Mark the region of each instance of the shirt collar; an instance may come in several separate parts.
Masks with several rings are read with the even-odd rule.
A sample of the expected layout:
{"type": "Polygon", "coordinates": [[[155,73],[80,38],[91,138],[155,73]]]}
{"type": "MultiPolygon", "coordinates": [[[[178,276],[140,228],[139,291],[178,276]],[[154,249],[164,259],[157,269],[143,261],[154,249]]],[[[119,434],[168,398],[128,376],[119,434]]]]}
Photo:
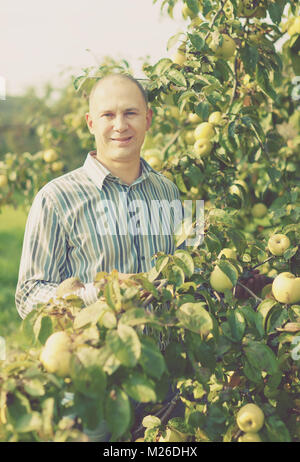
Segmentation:
{"type": "MultiPolygon", "coordinates": [[[[121,180],[113,175],[107,168],[96,159],[96,151],[90,151],[87,156],[83,166],[84,171],[95,184],[96,184],[101,190],[105,179],[123,184],[121,180]]],[[[136,184],[141,182],[148,178],[151,173],[158,174],[160,173],[155,170],[141,157],[141,175],[137,178],[133,184],[136,184]]]]}

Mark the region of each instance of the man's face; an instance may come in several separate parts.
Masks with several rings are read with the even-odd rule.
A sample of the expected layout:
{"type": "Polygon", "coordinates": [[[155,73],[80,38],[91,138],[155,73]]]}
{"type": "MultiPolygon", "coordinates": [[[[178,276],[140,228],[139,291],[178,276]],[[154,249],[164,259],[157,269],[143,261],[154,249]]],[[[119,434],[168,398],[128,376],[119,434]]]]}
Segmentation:
{"type": "Polygon", "coordinates": [[[141,147],[144,141],[145,135],[151,124],[152,115],[152,111],[146,107],[146,104],[142,94],[137,85],[129,80],[117,77],[113,77],[100,83],[95,92],[90,105],[90,113],[86,114],[86,120],[90,131],[95,137],[97,152],[97,157],[108,164],[112,161],[116,161],[121,162],[130,160],[139,159],[141,147]]]}

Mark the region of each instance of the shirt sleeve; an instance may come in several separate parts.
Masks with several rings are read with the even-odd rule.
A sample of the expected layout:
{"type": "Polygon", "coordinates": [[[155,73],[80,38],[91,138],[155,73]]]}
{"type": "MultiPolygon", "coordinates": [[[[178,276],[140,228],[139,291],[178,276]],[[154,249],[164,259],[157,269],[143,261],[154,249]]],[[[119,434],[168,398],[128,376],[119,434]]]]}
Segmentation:
{"type": "Polygon", "coordinates": [[[61,225],[61,221],[49,196],[45,194],[42,189],[36,196],[29,212],[25,229],[19,272],[18,280],[15,297],[16,307],[21,317],[25,318],[29,312],[33,310],[38,303],[45,303],[55,296],[57,286],[61,281],[61,275],[66,257],[66,239],[64,231],[61,225]]]}

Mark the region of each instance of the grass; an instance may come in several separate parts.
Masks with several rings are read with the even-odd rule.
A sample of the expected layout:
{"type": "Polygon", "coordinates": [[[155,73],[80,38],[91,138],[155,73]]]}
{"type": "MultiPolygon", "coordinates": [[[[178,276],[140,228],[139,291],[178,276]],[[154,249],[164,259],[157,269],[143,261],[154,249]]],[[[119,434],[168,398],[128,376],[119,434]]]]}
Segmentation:
{"type": "Polygon", "coordinates": [[[21,319],[16,309],[14,300],[22,248],[24,232],[27,215],[27,213],[21,209],[14,209],[11,207],[5,207],[0,214],[0,336],[7,337],[14,334],[19,328],[21,323],[21,319]]]}

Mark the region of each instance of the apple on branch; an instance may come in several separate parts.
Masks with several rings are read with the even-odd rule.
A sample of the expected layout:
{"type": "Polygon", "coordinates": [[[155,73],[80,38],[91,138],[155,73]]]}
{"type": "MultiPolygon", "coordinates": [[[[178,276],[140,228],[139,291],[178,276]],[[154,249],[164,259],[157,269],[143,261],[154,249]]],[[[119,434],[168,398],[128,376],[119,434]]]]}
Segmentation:
{"type": "Polygon", "coordinates": [[[253,403],[248,403],[241,408],[238,412],[236,417],[236,421],[239,428],[244,432],[257,433],[263,427],[264,421],[264,414],[260,407],[253,403]]]}
{"type": "Polygon", "coordinates": [[[296,303],[300,302],[300,277],[297,277],[293,274],[289,272],[282,272],[276,276],[273,282],[272,287],[272,292],[275,299],[281,303],[290,304],[296,303]]]}
{"type": "Polygon", "coordinates": [[[276,256],[282,256],[286,250],[290,247],[290,241],[288,237],[286,235],[282,234],[275,234],[269,238],[268,243],[268,248],[271,253],[276,256]]]}

